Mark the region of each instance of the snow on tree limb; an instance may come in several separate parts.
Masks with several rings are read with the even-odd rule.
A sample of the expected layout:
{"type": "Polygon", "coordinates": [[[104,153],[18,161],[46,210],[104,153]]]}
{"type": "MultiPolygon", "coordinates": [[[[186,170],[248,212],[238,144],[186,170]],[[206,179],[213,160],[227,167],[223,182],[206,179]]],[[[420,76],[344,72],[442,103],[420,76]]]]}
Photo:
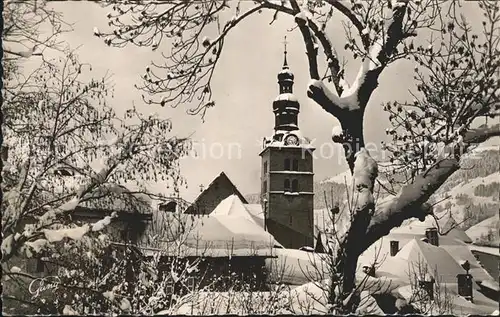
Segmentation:
{"type": "Polygon", "coordinates": [[[25,245],[29,247],[36,253],[40,253],[43,249],[43,248],[49,244],[49,241],[46,239],[38,239],[32,242],[26,242],[25,245]]]}
{"type": "MultiPolygon", "coordinates": [[[[308,46],[308,41],[314,36],[319,40],[324,50],[325,56],[326,56],[332,80],[339,96],[342,94],[342,86],[340,83],[341,77],[339,77],[340,69],[340,65],[337,57],[333,52],[332,44],[325,32],[323,31],[318,22],[307,8],[304,8],[294,17],[301,31],[306,43],[306,49],[308,46]],[[314,35],[310,33],[309,29],[313,31],[314,35]]],[[[310,74],[311,79],[319,79],[319,74],[317,74],[317,63],[316,59],[313,59],[309,58],[310,74]]],[[[313,57],[317,57],[317,48],[315,43],[310,44],[311,48],[307,50],[308,58],[311,53],[313,57]]]]}
{"type": "MultiPolygon", "coordinates": [[[[417,176],[413,182],[403,187],[398,195],[386,201],[377,207],[377,209],[366,232],[367,239],[364,245],[364,249],[368,248],[373,243],[383,236],[388,234],[391,229],[401,225],[404,220],[414,217],[416,217],[422,220],[428,215],[432,213],[432,208],[426,203],[430,196],[460,167],[458,159],[452,158],[448,158],[437,163],[428,170],[417,176]]],[[[490,127],[483,127],[470,130],[464,137],[464,142],[468,144],[474,144],[481,143],[495,136],[500,136],[500,123],[490,127]]],[[[458,145],[454,152],[458,155],[464,150],[458,145]]]]}
{"type": "MultiPolygon", "coordinates": [[[[317,57],[318,53],[315,35],[311,31],[307,25],[309,12],[302,9],[298,14],[295,15],[295,20],[303,37],[305,43],[306,49],[306,54],[308,58],[309,70],[309,74],[311,79],[319,80],[320,79],[319,75],[317,57]]],[[[292,1],[292,5],[293,3],[296,1],[292,1]]]]}
{"type": "Polygon", "coordinates": [[[62,240],[67,237],[73,240],[80,240],[90,229],[89,224],[84,225],[79,227],[58,229],[53,230],[49,229],[44,229],[43,232],[46,238],[50,242],[57,242],[62,240]]]}
{"type": "Polygon", "coordinates": [[[107,216],[93,224],[92,225],[92,231],[99,231],[103,229],[108,225],[110,224],[112,219],[117,217],[117,216],[116,212],[113,212],[111,216],[107,216]]]}
{"type": "Polygon", "coordinates": [[[364,47],[367,48],[369,47],[369,41],[368,37],[363,35],[363,31],[364,27],[360,20],[354,15],[352,11],[352,6],[351,8],[347,7],[347,3],[343,3],[337,0],[324,0],[328,3],[333,7],[335,8],[345,16],[351,21],[358,31],[362,39],[364,47]]]}
{"type": "Polygon", "coordinates": [[[355,163],[353,173],[354,182],[356,187],[362,187],[367,189],[371,192],[373,192],[375,180],[378,175],[378,167],[376,162],[370,155],[366,148],[363,148],[355,154],[355,163]]]}
{"type": "Polygon", "coordinates": [[[1,257],[4,257],[11,254],[14,241],[14,234],[11,234],[7,236],[4,236],[1,245],[1,251],[3,256],[1,257]]]}
{"type": "Polygon", "coordinates": [[[319,104],[324,110],[341,120],[346,112],[358,110],[359,108],[357,104],[352,102],[352,95],[347,95],[342,97],[338,97],[338,95],[330,90],[324,83],[322,80],[311,79],[308,85],[308,89],[307,93],[309,97],[319,104]]]}
{"type": "Polygon", "coordinates": [[[363,61],[355,81],[351,86],[350,93],[357,96],[356,100],[362,108],[366,107],[369,99],[374,90],[378,87],[378,78],[391,57],[399,42],[404,38],[403,25],[402,25],[405,14],[407,1],[400,1],[401,5],[393,8],[393,15],[383,36],[379,36],[368,50],[368,54],[363,61]]]}

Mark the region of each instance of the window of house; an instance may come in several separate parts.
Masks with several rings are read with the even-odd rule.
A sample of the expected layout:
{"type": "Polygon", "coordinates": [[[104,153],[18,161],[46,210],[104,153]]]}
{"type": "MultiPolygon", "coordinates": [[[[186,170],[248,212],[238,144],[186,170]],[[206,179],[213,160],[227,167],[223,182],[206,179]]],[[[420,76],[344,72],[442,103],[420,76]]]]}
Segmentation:
{"type": "Polygon", "coordinates": [[[296,192],[300,191],[298,189],[298,180],[296,179],[295,178],[292,182],[291,186],[292,188],[292,192],[296,192]]]}
{"type": "Polygon", "coordinates": [[[263,189],[262,187],[263,192],[267,192],[267,180],[263,182],[263,189]]]}
{"type": "Polygon", "coordinates": [[[264,174],[267,174],[268,168],[268,163],[266,160],[264,163],[264,174]]]}
{"type": "Polygon", "coordinates": [[[298,160],[296,159],[293,160],[292,169],[294,171],[298,171],[298,160]]]}
{"type": "Polygon", "coordinates": [[[289,160],[288,158],[284,160],[284,169],[286,170],[290,170],[290,158],[289,160]]]}
{"type": "Polygon", "coordinates": [[[174,292],[174,282],[171,280],[169,280],[166,285],[165,290],[167,295],[173,294],[174,292]]]}
{"type": "Polygon", "coordinates": [[[194,277],[188,277],[187,282],[187,286],[188,286],[190,290],[194,290],[195,288],[195,281],[194,277]]]}
{"type": "Polygon", "coordinates": [[[284,190],[286,191],[290,191],[290,180],[288,179],[287,178],[284,182],[284,190]]]}

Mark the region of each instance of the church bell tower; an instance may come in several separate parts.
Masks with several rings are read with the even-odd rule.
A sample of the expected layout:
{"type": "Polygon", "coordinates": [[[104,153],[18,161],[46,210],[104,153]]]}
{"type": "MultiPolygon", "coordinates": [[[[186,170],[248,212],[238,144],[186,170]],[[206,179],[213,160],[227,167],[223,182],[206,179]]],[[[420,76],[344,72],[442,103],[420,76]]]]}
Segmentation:
{"type": "Polygon", "coordinates": [[[309,140],[302,135],[298,125],[298,116],[300,109],[300,105],[297,99],[293,94],[294,74],[290,71],[287,60],[286,41],[285,36],[284,62],[281,70],[278,74],[279,94],[273,102],[273,111],[275,119],[274,134],[269,138],[264,138],[263,149],[260,155],[262,160],[261,177],[261,202],[265,217],[265,224],[267,229],[284,247],[297,249],[303,246],[313,246],[313,204],[314,200],[313,185],[313,158],[312,154],[314,150],[309,140]]]}

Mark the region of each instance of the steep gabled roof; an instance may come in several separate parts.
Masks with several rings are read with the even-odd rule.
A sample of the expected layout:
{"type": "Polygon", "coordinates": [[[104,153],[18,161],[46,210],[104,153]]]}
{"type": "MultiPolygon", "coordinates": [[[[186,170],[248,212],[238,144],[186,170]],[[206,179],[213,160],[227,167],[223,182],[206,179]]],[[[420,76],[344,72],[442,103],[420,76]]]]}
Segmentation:
{"type": "Polygon", "coordinates": [[[140,246],[153,252],[160,251],[165,255],[178,256],[198,256],[202,255],[214,257],[259,255],[264,256],[272,256],[273,246],[277,244],[273,236],[249,219],[238,215],[223,214],[193,215],[169,212],[155,214],[154,227],[150,227],[149,236],[145,236],[140,242],[140,246]]]}
{"type": "Polygon", "coordinates": [[[456,275],[465,273],[465,271],[443,247],[437,247],[425,242],[415,239],[408,243],[398,252],[396,256],[387,259],[382,265],[380,271],[388,272],[402,279],[409,279],[412,272],[422,270],[427,272],[433,276],[436,280],[440,279],[443,283],[456,283],[456,275]]]}
{"type": "Polygon", "coordinates": [[[244,204],[244,206],[248,212],[252,217],[255,223],[259,224],[263,229],[264,227],[264,212],[261,204],[244,204]]]}
{"type": "Polygon", "coordinates": [[[211,213],[212,216],[225,216],[223,215],[231,216],[235,216],[242,217],[253,222],[257,224],[252,216],[237,195],[231,195],[226,198],[221,202],[219,204],[211,213]]]}
{"type": "Polygon", "coordinates": [[[194,206],[198,206],[198,205],[211,191],[215,190],[216,185],[225,182],[230,186],[234,194],[238,196],[238,198],[245,204],[249,204],[245,198],[234,184],[228,177],[225,172],[221,172],[200,194],[192,204],[191,206],[186,209],[185,213],[193,213],[194,206]]]}

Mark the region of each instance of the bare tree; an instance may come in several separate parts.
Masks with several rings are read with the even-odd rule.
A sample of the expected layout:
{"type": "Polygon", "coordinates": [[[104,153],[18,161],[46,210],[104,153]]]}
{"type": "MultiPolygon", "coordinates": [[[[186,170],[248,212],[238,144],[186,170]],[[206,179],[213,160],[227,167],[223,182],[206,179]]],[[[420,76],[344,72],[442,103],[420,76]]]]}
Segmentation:
{"type": "Polygon", "coordinates": [[[216,103],[212,98],[211,78],[222,53],[225,37],[245,19],[266,9],[274,12],[272,23],[279,14],[293,16],[304,41],[309,68],[308,96],[340,122],[340,127],[333,130],[332,140],[343,145],[346,159],[354,179],[354,213],[345,213],[345,227],[335,258],[337,270],[332,279],[340,291],[329,295],[336,313],[353,312],[358,301],[354,295],[357,260],[360,254],[376,241],[405,220],[414,217],[423,219],[433,211],[425,201],[460,167],[460,157],[472,147],[500,133],[500,124],[474,127],[477,117],[498,115],[499,80],[494,76],[498,69],[499,11],[496,1],[483,1],[476,3],[484,13],[483,30],[473,30],[460,10],[460,2],[439,0],[343,1],[328,0],[310,1],[287,0],[283,1],[262,0],[229,2],[222,0],[186,1],[115,1],[109,3],[114,11],[107,15],[112,29],[108,32],[95,31],[108,45],[119,46],[130,44],[151,47],[153,51],[161,49],[162,40],[171,42],[170,51],[162,54],[164,62],[147,66],[142,89],[154,97],[144,99],[147,103],[174,106],[193,101],[198,105],[190,113],[203,113],[216,103]],[[376,204],[373,195],[374,186],[378,173],[378,165],[364,146],[364,117],[371,96],[378,86],[381,74],[396,60],[412,59],[417,63],[415,101],[402,103],[394,102],[385,105],[394,126],[387,132],[395,138],[387,147],[393,154],[393,172],[402,169],[408,175],[396,190],[396,194],[376,204]],[[334,12],[342,14],[345,19],[346,49],[359,61],[357,76],[348,85],[337,48],[333,47],[327,27],[334,12]],[[320,55],[326,62],[326,69],[321,70],[320,55]],[[235,14],[231,19],[224,13],[233,9],[235,14]],[[360,235],[365,237],[361,244],[355,237],[360,235]],[[423,44],[425,37],[430,38],[429,43],[423,44]]]}
{"type": "Polygon", "coordinates": [[[4,54],[4,62],[18,61],[35,56],[43,56],[46,50],[52,51],[66,49],[66,44],[58,39],[58,35],[71,30],[71,26],[63,20],[60,13],[47,7],[43,1],[39,0],[30,1],[6,0],[3,7],[4,26],[2,30],[2,46],[4,54]]]}
{"type": "Polygon", "coordinates": [[[437,315],[452,314],[454,313],[453,300],[453,295],[448,289],[446,285],[441,279],[437,268],[430,272],[428,267],[424,262],[424,260],[419,258],[416,263],[409,263],[409,269],[408,273],[410,281],[411,294],[406,303],[415,307],[419,313],[426,315],[437,315]]]}

